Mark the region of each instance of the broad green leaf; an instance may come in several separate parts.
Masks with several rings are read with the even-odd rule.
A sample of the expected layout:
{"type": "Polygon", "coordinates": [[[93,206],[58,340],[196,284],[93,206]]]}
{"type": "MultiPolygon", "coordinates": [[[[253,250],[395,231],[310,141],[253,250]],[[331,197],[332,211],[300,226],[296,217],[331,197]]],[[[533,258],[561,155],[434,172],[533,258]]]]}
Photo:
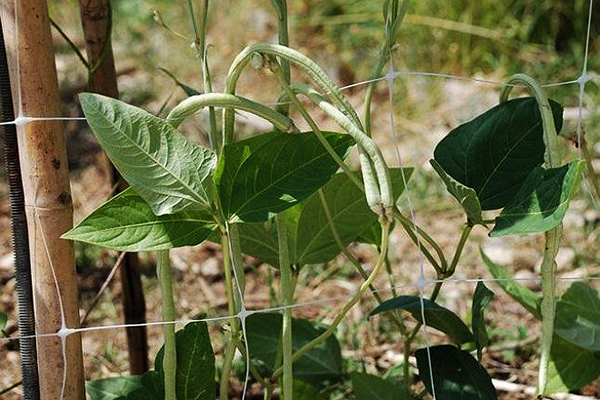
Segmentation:
{"type": "MultiPolygon", "coordinates": [[[[300,265],[324,263],[332,259],[341,253],[341,249],[335,240],[324,210],[319,193],[315,193],[307,199],[285,211],[286,224],[291,262],[300,265]]],[[[345,173],[337,173],[321,190],[340,239],[345,247],[358,239],[360,235],[371,230],[382,231],[372,226],[378,226],[376,214],[372,212],[366,201],[364,193],[354,185],[345,173]]],[[[265,223],[249,223],[240,225],[240,233],[243,252],[259,259],[275,267],[279,266],[278,253],[278,244],[275,226],[270,220],[265,223]]],[[[395,168],[390,170],[395,199],[399,198],[404,188],[404,180],[409,180],[412,169],[407,168],[401,169],[395,168]]]]}
{"type": "Polygon", "coordinates": [[[422,308],[425,315],[425,322],[427,326],[437,329],[447,334],[455,343],[459,344],[471,342],[475,340],[472,333],[462,320],[455,313],[448,309],[443,307],[432,301],[427,299],[422,299],[416,296],[399,296],[383,302],[368,315],[372,316],[382,312],[393,310],[406,310],[418,321],[423,322],[422,315],[422,308]]]}
{"type": "Polygon", "coordinates": [[[86,391],[92,400],[115,400],[126,396],[130,393],[138,389],[142,388],[142,376],[125,376],[121,377],[115,377],[91,381],[86,382],[86,391]]]}
{"type": "Polygon", "coordinates": [[[542,297],[524,286],[514,281],[512,277],[506,272],[504,267],[492,261],[484,252],[482,248],[480,248],[480,252],[482,259],[493,277],[506,293],[519,303],[533,315],[536,319],[541,320],[541,313],[540,308],[542,297]]]}
{"type": "Polygon", "coordinates": [[[172,214],[157,216],[143,198],[132,189],[128,189],[109,200],[94,211],[78,224],[75,228],[64,234],[61,238],[80,241],[122,251],[147,251],[162,250],[176,247],[196,245],[205,240],[216,227],[216,224],[207,211],[189,209],[172,214]]]}
{"type": "MultiPolygon", "coordinates": [[[[339,167],[313,133],[290,134],[279,132],[273,132],[252,137],[248,139],[226,145],[223,149],[214,176],[214,180],[220,197],[223,214],[232,221],[257,222],[265,221],[272,215],[289,208],[308,197],[327,182],[339,167]]],[[[344,158],[354,142],[348,134],[324,133],[326,139],[340,157],[344,158]]]]}
{"type": "MultiPolygon", "coordinates": [[[[316,386],[322,386],[324,380],[338,380],[342,373],[342,362],[340,345],[333,334],[321,345],[314,348],[298,361],[293,364],[293,373],[294,379],[304,381],[316,386]]],[[[282,315],[275,313],[257,313],[249,316],[246,320],[246,329],[250,357],[261,360],[271,372],[274,368],[280,346],[282,323],[282,315]]],[[[305,344],[319,336],[327,328],[323,325],[302,319],[293,319],[292,324],[293,350],[297,350],[305,344]]]]}
{"type": "Polygon", "coordinates": [[[246,254],[259,259],[265,263],[278,268],[279,262],[279,251],[276,228],[274,221],[272,219],[268,221],[257,223],[245,223],[239,224],[239,232],[242,251],[246,254]]]}
{"type": "Polygon", "coordinates": [[[420,377],[430,394],[434,393],[433,386],[435,389],[435,397],[444,400],[497,400],[496,392],[488,373],[469,353],[451,345],[431,346],[428,353],[427,348],[419,349],[415,353],[420,377]],[[429,356],[431,360],[429,364],[429,356]]]}
{"type": "Polygon", "coordinates": [[[117,400],[164,400],[164,384],[163,377],[157,371],[153,370],[145,373],[141,378],[141,387],[140,387],[117,400]]]}
{"type": "Polygon", "coordinates": [[[465,212],[469,221],[474,224],[481,224],[483,219],[481,206],[475,190],[464,185],[457,181],[445,172],[439,163],[435,159],[431,159],[430,163],[434,169],[438,174],[444,183],[448,191],[459,203],[465,212]]]}
{"type": "Polygon", "coordinates": [[[484,283],[480,281],[477,285],[473,298],[472,313],[472,327],[475,339],[477,350],[477,356],[480,362],[482,354],[482,349],[489,344],[489,340],[485,324],[484,312],[494,297],[494,293],[487,288],[484,283]]]}
{"type": "Polygon", "coordinates": [[[600,351],[600,298],[598,292],[591,287],[582,282],[574,282],[569,288],[561,297],[557,304],[555,324],[555,334],[576,345],[592,351],[600,351]]]}
{"type": "Polygon", "coordinates": [[[565,340],[559,336],[555,335],[553,339],[548,370],[548,379],[545,394],[549,395],[554,393],[563,392],[579,389],[598,378],[600,375],[600,352],[586,349],[575,345],[565,340]]]}
{"type": "Polygon", "coordinates": [[[369,244],[373,245],[377,247],[381,247],[381,239],[382,231],[380,223],[377,221],[374,223],[355,240],[359,243],[369,244]]]}
{"type": "MultiPolygon", "coordinates": [[[[292,262],[302,265],[324,263],[329,261],[341,253],[341,249],[335,239],[319,194],[316,193],[293,209],[286,210],[286,226],[290,240],[289,246],[292,262]]],[[[377,216],[368,205],[364,194],[348,177],[344,172],[334,176],[322,189],[322,194],[325,201],[334,226],[343,245],[347,246],[354,241],[364,232],[377,222],[377,216]]],[[[410,178],[413,169],[390,169],[393,192],[395,201],[399,198],[404,189],[404,181],[410,178]]]]}
{"type": "MultiPolygon", "coordinates": [[[[466,187],[474,189],[479,200],[482,210],[490,210],[502,208],[514,197],[530,172],[544,161],[544,147],[542,122],[537,103],[533,97],[515,99],[502,103],[470,121],[454,129],[439,143],[434,152],[434,158],[448,175],[466,187]]],[[[562,107],[554,101],[550,103],[558,133],[562,127],[562,107]]]]}
{"type": "MultiPolygon", "coordinates": [[[[193,322],[186,325],[184,329],[176,332],[177,365],[176,382],[176,389],[177,399],[186,400],[190,399],[201,400],[214,400],[216,396],[215,371],[215,360],[206,322],[193,322]]],[[[128,394],[127,400],[164,400],[164,377],[162,369],[164,346],[159,350],[155,360],[155,370],[147,372],[142,378],[142,387],[128,394]]]]}
{"type": "Polygon", "coordinates": [[[216,164],[216,157],[211,150],[198,146],[182,136],[167,122],[140,109],[114,99],[95,94],[83,93],[80,97],[81,104],[89,125],[108,156],[124,178],[138,194],[147,201],[155,214],[160,215],[173,213],[191,206],[198,208],[208,208],[210,201],[208,186],[210,182],[209,177],[216,164]]]}
{"type": "Polygon", "coordinates": [[[513,199],[502,211],[496,219],[496,223],[489,236],[502,236],[512,234],[522,234],[548,231],[561,223],[566,213],[570,200],[576,192],[582,173],[585,161],[575,161],[562,167],[545,170],[542,166],[535,168],[529,175],[513,199]]]}
{"type": "Polygon", "coordinates": [[[383,378],[371,374],[354,372],[351,376],[352,385],[356,400],[414,400],[414,398],[407,394],[404,388],[401,384],[392,382],[383,378]]]}
{"type": "MultiPolygon", "coordinates": [[[[186,325],[184,329],[176,332],[177,362],[176,387],[177,399],[215,400],[216,395],[215,372],[215,359],[206,322],[194,322],[186,325]]],[[[164,345],[159,351],[155,360],[155,369],[159,372],[156,376],[160,376],[161,388],[163,379],[162,364],[164,349],[164,345]]]]}

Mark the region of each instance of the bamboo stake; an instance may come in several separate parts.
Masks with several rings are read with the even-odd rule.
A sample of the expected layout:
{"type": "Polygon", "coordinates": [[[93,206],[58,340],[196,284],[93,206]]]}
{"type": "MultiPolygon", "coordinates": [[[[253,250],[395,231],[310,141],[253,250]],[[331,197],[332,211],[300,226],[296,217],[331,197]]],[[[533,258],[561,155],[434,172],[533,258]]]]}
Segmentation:
{"type": "MultiPolygon", "coordinates": [[[[72,243],[58,238],[72,227],[72,207],[65,145],[61,123],[57,121],[40,121],[17,125],[30,246],[37,334],[49,334],[58,332],[65,323],[67,328],[75,328],[79,326],[78,292],[72,243]]],[[[14,92],[20,91],[21,95],[13,93],[19,117],[55,117],[61,115],[57,79],[53,53],[53,47],[45,0],[19,0],[15,2],[4,1],[1,8],[3,25],[8,51],[13,67],[11,72],[14,92]],[[15,3],[18,8],[18,37],[15,36],[15,3]],[[16,62],[20,64],[18,78],[16,62]]],[[[37,346],[41,399],[51,399],[84,400],[84,384],[81,341],[80,334],[72,334],[66,337],[65,353],[59,337],[37,337],[37,346]],[[63,360],[63,353],[66,357],[67,365],[63,360]]]]}
{"type": "MultiPolygon", "coordinates": [[[[115,98],[119,97],[118,85],[110,34],[111,15],[109,0],[79,0],[81,18],[87,53],[88,65],[92,68],[89,72],[89,91],[115,98]]],[[[138,324],[146,322],[146,309],[139,264],[139,259],[136,253],[126,253],[120,272],[120,278],[123,296],[124,324],[138,324]]],[[[149,369],[147,340],[147,331],[145,325],[126,329],[129,358],[129,367],[131,375],[142,375],[149,369]]],[[[119,173],[111,163],[112,177],[111,181],[113,185],[118,183],[118,191],[124,190],[127,185],[121,178],[119,173]]]]}

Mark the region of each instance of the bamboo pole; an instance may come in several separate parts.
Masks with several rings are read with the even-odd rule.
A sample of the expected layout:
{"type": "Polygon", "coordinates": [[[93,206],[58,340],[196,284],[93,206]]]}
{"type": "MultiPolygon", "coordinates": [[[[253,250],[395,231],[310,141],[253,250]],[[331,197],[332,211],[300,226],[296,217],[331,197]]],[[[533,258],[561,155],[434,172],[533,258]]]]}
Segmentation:
{"type": "MultiPolygon", "coordinates": [[[[18,125],[18,136],[29,235],[37,335],[57,333],[62,327],[75,328],[79,326],[78,294],[72,242],[61,240],[60,235],[72,227],[72,207],[65,145],[61,123],[57,121],[38,121],[18,125]]],[[[52,39],[45,0],[3,1],[1,10],[8,51],[12,66],[13,96],[16,100],[17,117],[55,117],[61,115],[52,39]],[[15,19],[15,5],[17,8],[17,25],[15,19]]],[[[84,400],[84,384],[81,341],[79,333],[66,336],[64,354],[60,337],[37,337],[38,365],[41,399],[51,399],[84,400]],[[66,357],[66,366],[63,360],[63,353],[66,357]]]]}
{"type": "MultiPolygon", "coordinates": [[[[116,72],[110,34],[111,15],[109,0],[79,0],[82,25],[85,39],[88,63],[94,69],[89,72],[89,90],[94,92],[115,98],[119,97],[116,72]]],[[[124,320],[125,324],[138,324],[146,322],[146,310],[138,257],[136,253],[127,253],[120,269],[120,276],[123,298],[124,320]]],[[[147,340],[147,331],[145,325],[126,329],[129,358],[129,367],[131,375],[141,375],[149,370],[147,340]]],[[[112,177],[111,182],[118,185],[119,191],[124,190],[127,185],[120,177],[119,172],[111,165],[112,177]]]]}

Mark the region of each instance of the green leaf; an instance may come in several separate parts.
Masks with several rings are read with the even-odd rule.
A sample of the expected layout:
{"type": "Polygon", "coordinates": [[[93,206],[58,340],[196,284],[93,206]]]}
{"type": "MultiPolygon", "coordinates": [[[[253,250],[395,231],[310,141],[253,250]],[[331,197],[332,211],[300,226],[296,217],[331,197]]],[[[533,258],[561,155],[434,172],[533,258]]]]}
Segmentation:
{"type": "MultiPolygon", "coordinates": [[[[325,380],[338,380],[342,373],[342,361],[340,345],[333,334],[322,344],[314,348],[298,361],[293,364],[293,375],[295,379],[307,382],[318,387],[323,385],[325,380]]],[[[274,368],[281,343],[282,315],[275,313],[257,313],[249,316],[246,320],[246,330],[250,356],[263,362],[271,372],[274,368]]],[[[302,319],[293,319],[292,326],[293,350],[296,351],[304,345],[317,337],[325,331],[326,326],[302,319]]]]}
{"type": "Polygon", "coordinates": [[[401,384],[392,382],[383,378],[371,374],[354,372],[351,376],[352,385],[356,400],[414,400],[414,398],[407,394],[404,388],[401,384]]]}
{"type": "Polygon", "coordinates": [[[8,317],[6,313],[2,312],[0,312],[0,331],[4,331],[4,330],[6,327],[8,321],[8,317]]]}
{"type": "Polygon", "coordinates": [[[485,324],[484,311],[491,302],[495,294],[487,288],[484,283],[480,281],[477,285],[473,298],[472,313],[472,327],[475,339],[477,350],[477,356],[480,362],[482,354],[482,349],[489,344],[489,340],[485,324]]]}
{"type": "MultiPolygon", "coordinates": [[[[434,152],[434,158],[447,174],[466,187],[474,189],[479,200],[482,210],[490,210],[502,208],[514,197],[530,172],[544,161],[544,147],[542,122],[537,103],[533,97],[515,99],[501,103],[473,120],[454,129],[439,143],[434,152]]],[[[562,107],[554,101],[550,103],[558,133],[562,127],[562,107]]]]}
{"type": "Polygon", "coordinates": [[[89,124],[101,145],[115,166],[136,192],[148,202],[155,214],[160,215],[173,213],[191,206],[198,208],[208,208],[210,201],[208,186],[210,182],[209,177],[216,164],[216,157],[211,150],[198,146],[182,136],[167,122],[140,109],[114,99],[84,92],[80,97],[81,104],[89,124]]]}
{"type": "MultiPolygon", "coordinates": [[[[223,149],[214,176],[225,217],[233,221],[256,222],[266,221],[269,216],[289,208],[308,197],[327,182],[339,167],[313,133],[292,134],[277,132],[273,132],[252,137],[248,139],[226,145],[223,149]]],[[[349,135],[330,133],[324,133],[325,138],[341,158],[345,157],[349,149],[354,143],[349,135]]]]}
{"type": "MultiPolygon", "coordinates": [[[[321,394],[319,389],[315,386],[299,380],[293,380],[293,400],[327,400],[327,398],[321,394]]],[[[283,389],[282,384],[279,386],[283,389]]]]}
{"type": "MultiPolygon", "coordinates": [[[[215,358],[210,339],[206,322],[194,322],[186,325],[184,329],[176,332],[177,363],[176,386],[177,399],[215,400],[216,395],[215,372],[215,358]]],[[[163,380],[162,365],[164,350],[164,345],[159,351],[156,357],[155,364],[155,369],[159,371],[158,376],[160,376],[161,389],[163,380]]]]}
{"type": "Polygon", "coordinates": [[[554,393],[563,392],[580,389],[596,379],[600,376],[600,352],[595,352],[575,345],[564,339],[559,336],[555,335],[553,339],[548,370],[548,379],[545,394],[549,395],[554,393]]]}
{"type": "Polygon", "coordinates": [[[138,389],[142,388],[142,376],[125,376],[121,377],[115,377],[91,381],[86,382],[86,391],[92,400],[115,400],[126,396],[130,393],[138,389]]]}
{"type": "Polygon", "coordinates": [[[377,247],[381,247],[381,239],[382,231],[380,223],[377,221],[374,223],[355,240],[359,243],[369,244],[373,245],[377,247]]]}
{"type": "Polygon", "coordinates": [[[268,221],[257,223],[245,223],[239,224],[239,229],[240,241],[242,252],[258,259],[270,265],[278,268],[279,262],[279,251],[276,228],[274,221],[272,219],[268,221]]]}
{"type": "Polygon", "coordinates": [[[425,315],[426,325],[439,330],[447,334],[455,343],[459,344],[471,342],[475,340],[472,333],[462,320],[452,311],[439,305],[432,301],[427,299],[422,299],[417,296],[398,296],[382,303],[371,312],[368,316],[372,316],[382,312],[399,309],[408,311],[418,321],[423,322],[422,317],[422,306],[425,315]]]}
{"type": "Polygon", "coordinates": [[[153,212],[149,205],[132,188],[128,189],[109,200],[94,211],[78,224],[75,228],[64,234],[61,238],[80,241],[122,251],[147,251],[162,250],[176,247],[196,245],[205,240],[217,226],[207,210],[185,210],[173,214],[157,216],[153,212]]]}
{"type": "Polygon", "coordinates": [[[483,219],[481,206],[475,190],[464,185],[457,181],[445,172],[439,163],[435,160],[431,158],[430,163],[441,178],[450,194],[457,200],[465,212],[469,221],[474,224],[482,224],[483,219]]]}
{"type": "Polygon", "coordinates": [[[526,287],[515,282],[511,276],[506,272],[504,267],[492,261],[484,252],[482,248],[480,248],[480,252],[482,259],[493,277],[505,292],[526,309],[537,319],[541,321],[541,313],[540,308],[542,297],[538,295],[526,287]]]}
{"type": "MultiPolygon", "coordinates": [[[[176,389],[177,399],[182,400],[194,399],[199,400],[214,400],[216,396],[215,369],[215,359],[209,336],[206,322],[193,322],[186,325],[184,329],[176,332],[177,365],[176,380],[176,389]]],[[[147,372],[142,378],[142,387],[128,394],[127,400],[164,400],[164,377],[162,369],[164,345],[159,351],[155,360],[155,370],[147,372]]]]}
{"type": "Polygon", "coordinates": [[[163,376],[156,371],[152,370],[145,373],[141,378],[141,387],[127,394],[127,396],[119,399],[120,400],[126,399],[127,400],[164,400],[164,385],[163,376]]]}
{"type": "MultiPolygon", "coordinates": [[[[324,207],[319,194],[315,193],[310,198],[293,208],[286,211],[286,226],[290,240],[289,246],[292,262],[302,265],[324,263],[329,261],[341,253],[341,249],[335,239],[327,219],[324,207]]],[[[370,229],[373,224],[377,222],[377,216],[368,205],[364,194],[348,177],[344,172],[334,176],[322,189],[323,197],[325,201],[335,228],[344,247],[355,241],[364,232],[370,229]]],[[[404,189],[404,180],[408,181],[412,172],[409,168],[401,169],[397,168],[390,170],[393,192],[395,201],[399,198],[404,189]]]]}
{"type": "Polygon", "coordinates": [[[557,304],[555,324],[555,334],[576,345],[592,351],[600,351],[600,296],[596,290],[582,282],[574,282],[569,288],[561,297],[557,304]]]}
{"type": "Polygon", "coordinates": [[[497,400],[496,392],[488,373],[469,353],[451,345],[429,347],[429,355],[426,348],[418,349],[415,354],[420,377],[430,394],[434,393],[432,382],[435,389],[435,397],[444,400],[497,400]],[[428,362],[431,357],[431,364],[428,362]]]}
{"type": "MultiPolygon", "coordinates": [[[[332,259],[341,253],[341,249],[335,240],[318,192],[299,204],[285,211],[291,263],[300,265],[324,263],[332,259]]],[[[351,181],[344,172],[335,175],[322,189],[324,199],[341,241],[345,247],[358,239],[361,234],[373,230],[373,226],[379,227],[376,214],[372,212],[366,201],[364,193],[351,181]]],[[[240,224],[241,243],[243,252],[275,267],[279,265],[277,236],[275,226],[270,220],[264,223],[252,223],[240,224]]],[[[404,180],[409,180],[412,169],[407,168],[401,169],[395,168],[390,170],[394,197],[398,200],[404,188],[404,180]]],[[[381,229],[377,229],[379,233],[377,240],[381,239],[381,229]]]]}
{"type": "Polygon", "coordinates": [[[535,168],[529,175],[513,199],[502,211],[496,219],[496,223],[489,236],[502,236],[512,234],[522,234],[548,231],[561,223],[567,211],[570,199],[575,195],[584,167],[584,161],[575,161],[561,167],[546,170],[541,167],[535,168]]]}

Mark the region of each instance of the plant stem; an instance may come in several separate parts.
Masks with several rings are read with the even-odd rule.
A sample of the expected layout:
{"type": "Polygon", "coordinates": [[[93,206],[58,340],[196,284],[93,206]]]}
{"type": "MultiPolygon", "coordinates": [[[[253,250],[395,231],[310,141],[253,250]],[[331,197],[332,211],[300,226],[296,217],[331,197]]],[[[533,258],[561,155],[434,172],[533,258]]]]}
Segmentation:
{"type": "MultiPolygon", "coordinates": [[[[236,350],[236,345],[237,339],[234,335],[232,331],[227,336],[227,344],[225,352],[220,384],[219,391],[220,397],[219,395],[220,400],[229,400],[229,380],[236,350]]],[[[233,329],[233,322],[232,327],[233,329]]]]}
{"type": "MultiPolygon", "coordinates": [[[[334,333],[337,327],[344,318],[350,309],[358,302],[365,292],[373,282],[375,278],[384,266],[385,262],[385,256],[388,251],[390,222],[384,217],[380,217],[380,222],[382,226],[382,241],[381,252],[375,267],[367,279],[362,284],[359,289],[349,302],[345,304],[341,311],[337,314],[334,320],[328,328],[319,336],[295,352],[292,358],[292,362],[296,362],[315,347],[320,345],[330,336],[334,333]]],[[[278,368],[273,374],[274,379],[278,378],[282,372],[282,368],[278,368]]]]}
{"type": "Polygon", "coordinates": [[[243,299],[243,295],[245,291],[245,277],[239,232],[238,224],[232,224],[226,223],[226,227],[229,239],[230,253],[233,269],[235,272],[236,283],[239,287],[239,291],[233,295],[236,302],[236,310],[238,311],[242,309],[243,299]]]}
{"type": "MultiPolygon", "coordinates": [[[[164,350],[163,365],[165,396],[165,400],[177,400],[176,395],[176,370],[177,362],[175,330],[175,326],[172,322],[164,325],[164,350]]],[[[170,322],[176,319],[175,305],[173,295],[171,270],[168,250],[162,250],[157,252],[157,270],[161,292],[163,307],[163,321],[170,322]]]]}
{"type": "MultiPolygon", "coordinates": [[[[278,26],[278,43],[283,46],[289,46],[288,18],[287,11],[287,0],[271,0],[277,12],[278,26]]],[[[281,69],[284,81],[288,86],[291,81],[291,74],[289,62],[285,59],[281,59],[281,69]]],[[[287,116],[289,113],[289,106],[284,105],[282,109],[282,114],[287,116]]]]}
{"type": "Polygon", "coordinates": [[[562,223],[555,228],[544,233],[546,242],[541,268],[543,297],[541,305],[542,323],[541,353],[540,360],[540,368],[538,377],[537,393],[544,396],[547,383],[548,367],[550,359],[550,354],[554,332],[554,323],[556,304],[555,294],[556,288],[555,272],[556,268],[555,258],[559,248],[562,231],[562,223]]]}
{"type": "Polygon", "coordinates": [[[74,43],[56,22],[50,17],[48,17],[51,25],[67,43],[76,55],[78,58],[88,71],[90,70],[90,65],[85,57],[79,49],[74,43]]]}
{"type": "MultiPolygon", "coordinates": [[[[289,255],[287,232],[285,226],[285,218],[283,213],[279,213],[276,220],[279,250],[279,259],[281,278],[280,282],[281,286],[283,305],[288,306],[293,305],[292,278],[292,274],[289,255]]],[[[293,350],[292,343],[292,312],[291,308],[286,308],[283,312],[282,339],[283,353],[283,386],[282,388],[285,400],[292,400],[293,379],[292,364],[292,354],[293,350]]]]}
{"type": "MultiPolygon", "coordinates": [[[[548,369],[554,332],[554,322],[556,310],[555,289],[556,284],[555,277],[555,259],[560,243],[562,232],[562,223],[545,233],[545,246],[541,268],[542,282],[542,292],[543,296],[541,308],[542,320],[542,329],[541,350],[537,389],[537,394],[542,397],[546,392],[548,369]]],[[[543,126],[543,137],[546,150],[544,156],[545,162],[548,168],[553,168],[560,165],[557,133],[551,108],[548,99],[540,85],[530,76],[523,74],[516,74],[511,77],[501,92],[500,102],[506,102],[514,83],[522,84],[532,91],[538,104],[543,126]]]]}
{"type": "MultiPolygon", "coordinates": [[[[202,11],[202,21],[201,26],[202,32],[200,32],[195,16],[192,0],[188,0],[188,6],[195,37],[195,43],[200,58],[203,80],[204,93],[213,93],[212,80],[207,58],[206,38],[207,30],[207,20],[209,4],[209,0],[204,0],[202,11]]],[[[208,106],[209,120],[209,136],[211,147],[214,150],[218,153],[220,147],[215,110],[213,106],[208,106]]]]}
{"type": "MultiPolygon", "coordinates": [[[[239,322],[237,318],[233,317],[230,322],[230,331],[226,336],[226,347],[220,383],[220,400],[227,400],[229,389],[229,379],[238,339],[239,326],[239,322]]],[[[233,288],[232,266],[231,265],[228,232],[222,228],[221,233],[222,256],[223,256],[226,285],[226,293],[228,304],[229,315],[235,315],[237,311],[235,306],[236,302],[234,297],[233,288]]]]}
{"type": "Polygon", "coordinates": [[[446,269],[447,263],[445,256],[441,248],[433,238],[422,229],[419,227],[408,218],[402,214],[397,205],[394,209],[394,216],[401,224],[404,230],[406,231],[410,238],[432,265],[438,274],[442,273],[442,271],[446,269]],[[440,259],[439,263],[432,255],[427,248],[424,247],[422,242],[418,240],[416,233],[417,233],[428,243],[432,246],[440,259]]]}
{"type": "MultiPolygon", "coordinates": [[[[386,35],[385,42],[380,53],[379,58],[373,73],[372,72],[371,79],[376,79],[380,77],[384,67],[390,58],[393,45],[398,31],[405,16],[409,4],[409,0],[404,0],[398,8],[398,0],[393,0],[388,3],[388,8],[385,12],[386,18],[386,35]]],[[[372,82],[368,84],[365,97],[365,118],[365,133],[371,137],[371,101],[376,82],[372,82]]]]}
{"type": "Polygon", "coordinates": [[[215,93],[209,93],[189,97],[181,102],[174,108],[171,111],[167,117],[167,120],[172,126],[177,127],[182,123],[184,119],[192,115],[202,108],[207,106],[224,107],[245,110],[265,119],[270,122],[278,129],[282,131],[289,131],[294,129],[294,124],[290,119],[261,104],[245,98],[231,94],[215,93]]]}
{"type": "Polygon", "coordinates": [[[442,275],[441,279],[447,278],[453,275],[455,271],[463,251],[464,247],[473,228],[473,225],[467,222],[463,227],[459,241],[449,267],[442,275]]]}

